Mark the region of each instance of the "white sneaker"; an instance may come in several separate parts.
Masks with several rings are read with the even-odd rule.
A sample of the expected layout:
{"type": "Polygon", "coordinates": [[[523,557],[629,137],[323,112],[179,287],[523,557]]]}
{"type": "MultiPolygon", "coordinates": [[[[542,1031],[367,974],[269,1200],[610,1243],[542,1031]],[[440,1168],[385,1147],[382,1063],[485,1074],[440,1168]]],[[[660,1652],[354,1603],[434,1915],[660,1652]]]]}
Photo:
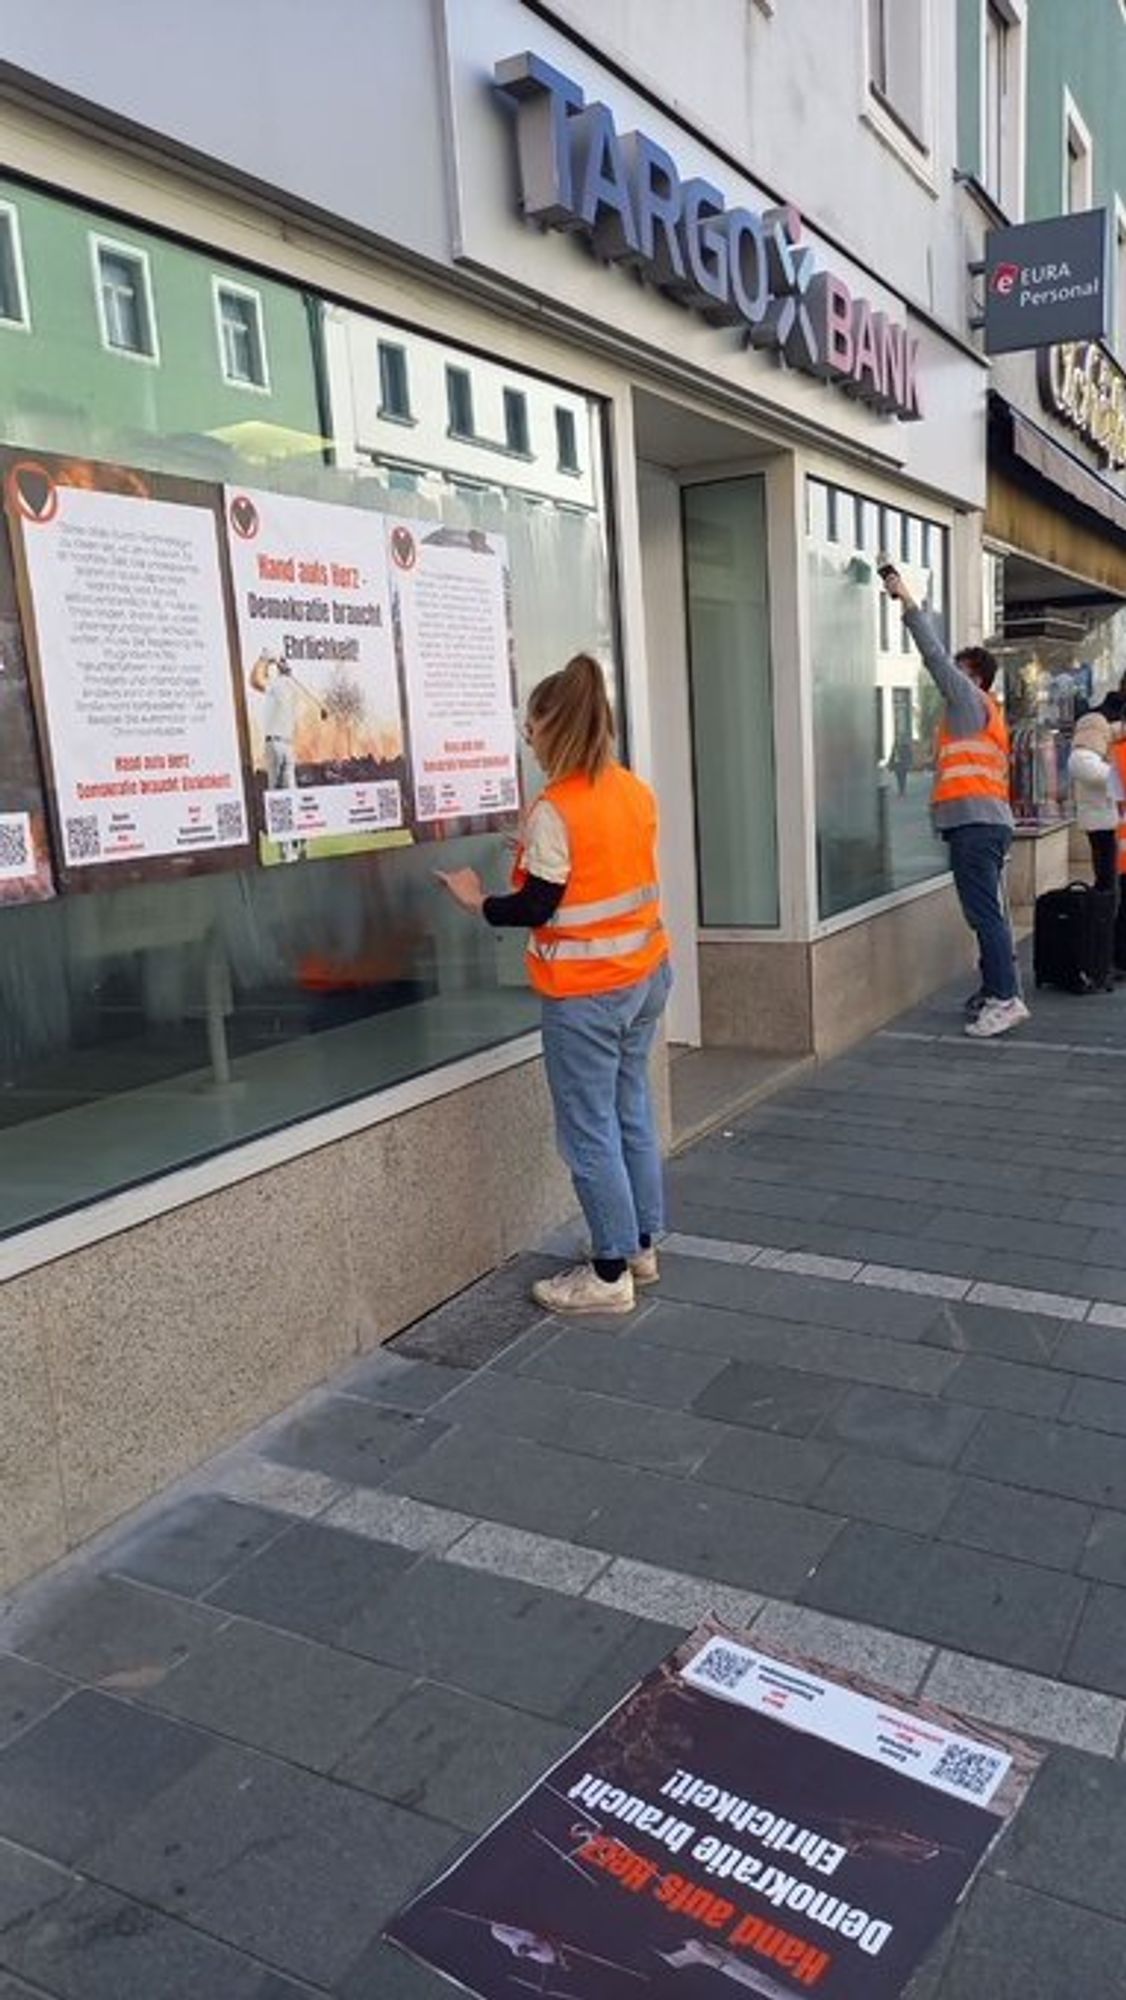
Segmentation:
{"type": "Polygon", "coordinates": [[[659,1267],[657,1247],[652,1245],[647,1248],[640,1249],[628,1259],[629,1270],[633,1278],[635,1287],[642,1287],[656,1284],[659,1279],[659,1267]]]}
{"type": "Polygon", "coordinates": [[[624,1315],[635,1308],[634,1278],[629,1268],[616,1280],[609,1282],[600,1278],[591,1264],[587,1263],[564,1270],[556,1276],[536,1281],[532,1287],[532,1297],[540,1305],[553,1312],[566,1315],[607,1313],[624,1315]]]}
{"type": "Polygon", "coordinates": [[[975,1018],[966,1022],[964,1032],[968,1037],[983,1039],[996,1037],[1030,1019],[1029,1009],[1019,995],[1007,1000],[989,999],[975,1018]]]}

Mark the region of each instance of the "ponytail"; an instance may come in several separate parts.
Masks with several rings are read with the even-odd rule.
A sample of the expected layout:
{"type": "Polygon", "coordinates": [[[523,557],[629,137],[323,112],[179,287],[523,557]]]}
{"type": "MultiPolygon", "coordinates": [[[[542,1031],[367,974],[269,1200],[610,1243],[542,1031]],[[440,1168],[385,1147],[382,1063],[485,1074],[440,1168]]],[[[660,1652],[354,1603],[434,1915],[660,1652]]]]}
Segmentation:
{"type": "Polygon", "coordinates": [[[615,728],[603,671],[592,655],[581,653],[574,656],[563,669],[537,684],[529,700],[528,711],[539,727],[542,760],[550,780],[583,772],[593,782],[612,759],[615,728]]]}

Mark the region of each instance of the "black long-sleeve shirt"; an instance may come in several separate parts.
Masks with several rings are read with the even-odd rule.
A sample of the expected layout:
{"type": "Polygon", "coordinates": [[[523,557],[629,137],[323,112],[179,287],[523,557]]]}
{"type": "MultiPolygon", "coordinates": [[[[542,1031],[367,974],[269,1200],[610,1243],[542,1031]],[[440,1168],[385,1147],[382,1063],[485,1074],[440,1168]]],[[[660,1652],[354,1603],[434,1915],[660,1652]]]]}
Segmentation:
{"type": "Polygon", "coordinates": [[[505,895],[490,895],[485,898],[482,907],[483,915],[490,925],[497,928],[520,928],[533,929],[548,923],[561,902],[567,884],[550,882],[541,877],[529,875],[519,890],[505,895]]]}

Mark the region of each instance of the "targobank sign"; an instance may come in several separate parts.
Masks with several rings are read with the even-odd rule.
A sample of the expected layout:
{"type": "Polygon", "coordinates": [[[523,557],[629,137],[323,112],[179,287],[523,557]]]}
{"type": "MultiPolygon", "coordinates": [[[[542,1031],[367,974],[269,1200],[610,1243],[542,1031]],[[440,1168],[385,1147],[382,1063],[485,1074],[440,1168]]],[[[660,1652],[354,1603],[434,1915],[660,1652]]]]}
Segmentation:
{"type": "Polygon", "coordinates": [[[1039,222],[1025,224],[990,232],[985,247],[985,343],[987,352],[996,353],[1042,347],[1058,343],[1102,338],[1106,332],[1107,213],[1104,208],[1039,222]]]}
{"type": "Polygon", "coordinates": [[[587,102],[580,84],[529,51],[497,63],[494,74],[498,90],[517,107],[515,123],[523,213],[540,225],[587,236],[598,258],[638,268],[659,289],[712,321],[742,329],[749,345],[779,353],[789,366],[834,383],[873,408],[907,421],[922,417],[918,340],[901,324],[853,293],[841,277],[819,268],[813,247],[802,240],[802,220],[795,208],[728,206],[722,191],[704,178],[683,178],[669,152],[639,129],[620,135],[607,105],[587,102]]]}

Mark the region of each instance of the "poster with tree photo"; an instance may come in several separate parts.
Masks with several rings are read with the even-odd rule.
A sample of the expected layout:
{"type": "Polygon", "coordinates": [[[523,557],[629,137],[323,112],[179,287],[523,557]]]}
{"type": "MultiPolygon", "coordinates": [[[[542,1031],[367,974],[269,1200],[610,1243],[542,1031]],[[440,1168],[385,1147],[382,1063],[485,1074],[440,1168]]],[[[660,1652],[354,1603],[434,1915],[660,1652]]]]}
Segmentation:
{"type": "Polygon", "coordinates": [[[27,674],[27,665],[8,530],[0,516],[0,906],[46,899],[54,893],[47,818],[27,674]]]}

